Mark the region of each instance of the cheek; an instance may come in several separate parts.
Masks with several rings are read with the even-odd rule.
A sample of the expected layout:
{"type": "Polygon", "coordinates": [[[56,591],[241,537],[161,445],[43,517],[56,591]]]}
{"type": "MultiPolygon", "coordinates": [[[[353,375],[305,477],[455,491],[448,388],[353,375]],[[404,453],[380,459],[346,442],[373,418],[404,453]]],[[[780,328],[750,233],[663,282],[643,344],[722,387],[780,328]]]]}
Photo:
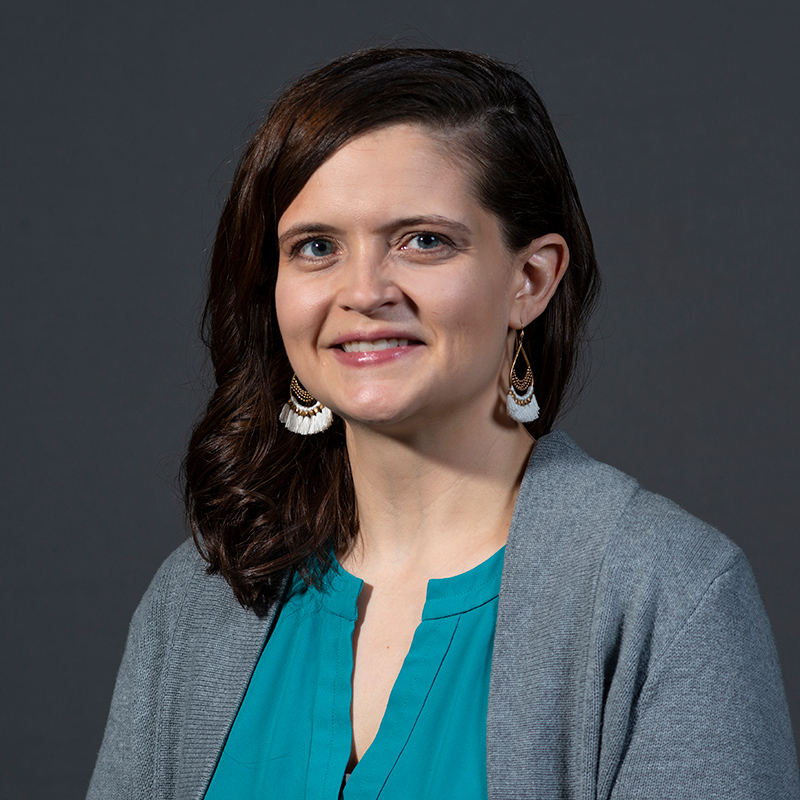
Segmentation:
{"type": "Polygon", "coordinates": [[[437,305],[437,315],[443,323],[448,321],[453,329],[471,339],[485,339],[488,346],[495,336],[505,337],[508,325],[507,297],[505,291],[494,283],[477,278],[470,281],[453,282],[441,291],[437,305]]]}
{"type": "Polygon", "coordinates": [[[293,363],[301,361],[308,350],[315,349],[320,328],[325,316],[323,299],[318,291],[314,291],[307,281],[293,279],[284,275],[279,270],[275,293],[275,309],[279,328],[287,354],[293,363]]]}
{"type": "Polygon", "coordinates": [[[275,307],[276,315],[280,332],[286,346],[287,340],[291,340],[291,325],[292,321],[296,316],[293,311],[292,293],[287,290],[286,280],[282,278],[279,270],[275,290],[275,307]]]}
{"type": "Polygon", "coordinates": [[[279,328],[286,352],[292,362],[295,363],[303,340],[303,330],[307,322],[307,312],[303,309],[302,295],[292,283],[281,277],[280,272],[276,285],[275,300],[276,314],[279,328]]]}

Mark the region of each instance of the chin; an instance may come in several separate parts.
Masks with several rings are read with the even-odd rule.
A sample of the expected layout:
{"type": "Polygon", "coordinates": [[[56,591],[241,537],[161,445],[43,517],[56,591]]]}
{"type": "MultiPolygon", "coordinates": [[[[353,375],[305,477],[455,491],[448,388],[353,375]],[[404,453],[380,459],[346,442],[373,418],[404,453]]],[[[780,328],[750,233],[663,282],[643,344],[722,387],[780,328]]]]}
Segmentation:
{"type": "Polygon", "coordinates": [[[421,419],[418,409],[411,410],[406,406],[399,407],[397,403],[374,403],[367,405],[358,404],[357,406],[352,405],[337,412],[349,426],[369,428],[386,432],[401,432],[420,425],[421,419]]]}
{"type": "Polygon", "coordinates": [[[365,411],[353,413],[342,413],[341,415],[347,424],[353,426],[390,428],[391,426],[403,425],[409,422],[408,416],[402,413],[398,413],[396,409],[370,409],[369,411],[365,411]]]}
{"type": "Polygon", "coordinates": [[[414,415],[419,409],[400,398],[397,392],[377,391],[362,391],[352,394],[337,409],[337,403],[331,406],[332,410],[352,425],[389,425],[403,421],[414,415]]]}

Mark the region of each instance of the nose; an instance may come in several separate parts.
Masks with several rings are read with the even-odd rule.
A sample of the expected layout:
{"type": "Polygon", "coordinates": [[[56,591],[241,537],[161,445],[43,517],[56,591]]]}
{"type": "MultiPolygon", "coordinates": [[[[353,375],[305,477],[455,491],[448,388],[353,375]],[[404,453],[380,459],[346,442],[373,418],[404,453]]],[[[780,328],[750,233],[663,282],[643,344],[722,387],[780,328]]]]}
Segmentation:
{"type": "Polygon", "coordinates": [[[338,295],[338,303],[343,309],[360,313],[369,316],[383,309],[396,305],[402,300],[402,292],[393,280],[391,260],[386,252],[375,246],[364,246],[351,253],[342,265],[341,276],[341,284],[338,295]]]}

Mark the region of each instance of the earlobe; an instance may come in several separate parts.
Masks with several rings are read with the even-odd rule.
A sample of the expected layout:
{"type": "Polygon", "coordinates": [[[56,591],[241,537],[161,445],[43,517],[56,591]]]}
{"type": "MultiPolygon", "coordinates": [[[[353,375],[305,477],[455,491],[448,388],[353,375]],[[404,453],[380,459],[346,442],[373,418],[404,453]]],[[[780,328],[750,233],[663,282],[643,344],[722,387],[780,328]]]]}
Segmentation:
{"type": "Polygon", "coordinates": [[[564,275],[569,263],[569,248],[564,238],[559,234],[547,234],[536,239],[521,252],[517,268],[521,271],[519,287],[514,300],[513,319],[508,323],[511,328],[522,329],[543,313],[564,275]]]}

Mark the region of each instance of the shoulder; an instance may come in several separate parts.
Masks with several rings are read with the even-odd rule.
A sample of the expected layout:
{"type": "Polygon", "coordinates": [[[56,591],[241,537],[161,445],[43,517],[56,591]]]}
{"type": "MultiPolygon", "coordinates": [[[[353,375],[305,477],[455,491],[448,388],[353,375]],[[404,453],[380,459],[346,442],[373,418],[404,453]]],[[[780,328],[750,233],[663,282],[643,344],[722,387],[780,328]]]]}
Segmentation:
{"type": "Polygon", "coordinates": [[[759,639],[763,646],[758,652],[772,652],[769,626],[750,565],[741,550],[730,539],[667,499],[642,488],[633,478],[588,456],[565,434],[558,432],[542,438],[535,447],[521,487],[507,546],[501,594],[502,625],[510,629],[547,637],[548,647],[575,655],[572,649],[591,647],[605,659],[621,659],[633,674],[643,675],[694,627],[711,637],[716,628],[759,639]],[[548,609],[549,627],[557,633],[542,632],[542,609],[548,609]]]}
{"type": "Polygon", "coordinates": [[[187,540],[174,550],[159,567],[143,596],[132,618],[129,637],[143,645],[150,643],[162,647],[174,637],[181,624],[181,617],[196,615],[199,609],[231,604],[234,600],[229,585],[218,575],[208,575],[207,565],[191,540],[187,540]]]}
{"type": "Polygon", "coordinates": [[[158,616],[170,610],[176,610],[182,605],[186,595],[192,586],[202,585],[206,577],[205,563],[191,541],[187,540],[174,550],[159,567],[144,594],[135,615],[158,616]]]}
{"type": "Polygon", "coordinates": [[[673,598],[675,604],[689,611],[696,606],[715,582],[737,579],[755,587],[749,562],[740,548],[716,528],[698,519],[670,500],[637,486],[619,519],[614,536],[606,544],[607,571],[609,578],[626,585],[632,581],[647,585],[665,598],[673,598]]]}
{"type": "Polygon", "coordinates": [[[658,602],[665,613],[681,616],[690,612],[715,580],[731,571],[753,587],[749,564],[740,549],[719,531],[688,513],[674,502],[642,488],[635,479],[610,466],[592,459],[563,432],[555,432],[538,441],[523,480],[511,534],[514,563],[513,582],[527,582],[539,569],[546,569],[592,604],[604,595],[606,602],[658,602]]]}
{"type": "Polygon", "coordinates": [[[526,505],[544,504],[550,507],[554,519],[560,519],[573,529],[582,518],[591,520],[591,530],[582,530],[583,536],[596,541],[609,555],[670,562],[677,557],[686,564],[711,562],[712,568],[721,568],[742,556],[741,550],[727,537],[712,526],[700,520],[669,499],[644,489],[634,478],[589,456],[563,432],[554,432],[540,440],[534,451],[520,495],[521,502],[526,505]]]}
{"type": "Polygon", "coordinates": [[[171,603],[180,602],[180,598],[185,592],[188,586],[203,578],[206,574],[206,564],[191,540],[186,540],[179,546],[166,558],[157,571],[143,597],[143,601],[171,603]]]}

